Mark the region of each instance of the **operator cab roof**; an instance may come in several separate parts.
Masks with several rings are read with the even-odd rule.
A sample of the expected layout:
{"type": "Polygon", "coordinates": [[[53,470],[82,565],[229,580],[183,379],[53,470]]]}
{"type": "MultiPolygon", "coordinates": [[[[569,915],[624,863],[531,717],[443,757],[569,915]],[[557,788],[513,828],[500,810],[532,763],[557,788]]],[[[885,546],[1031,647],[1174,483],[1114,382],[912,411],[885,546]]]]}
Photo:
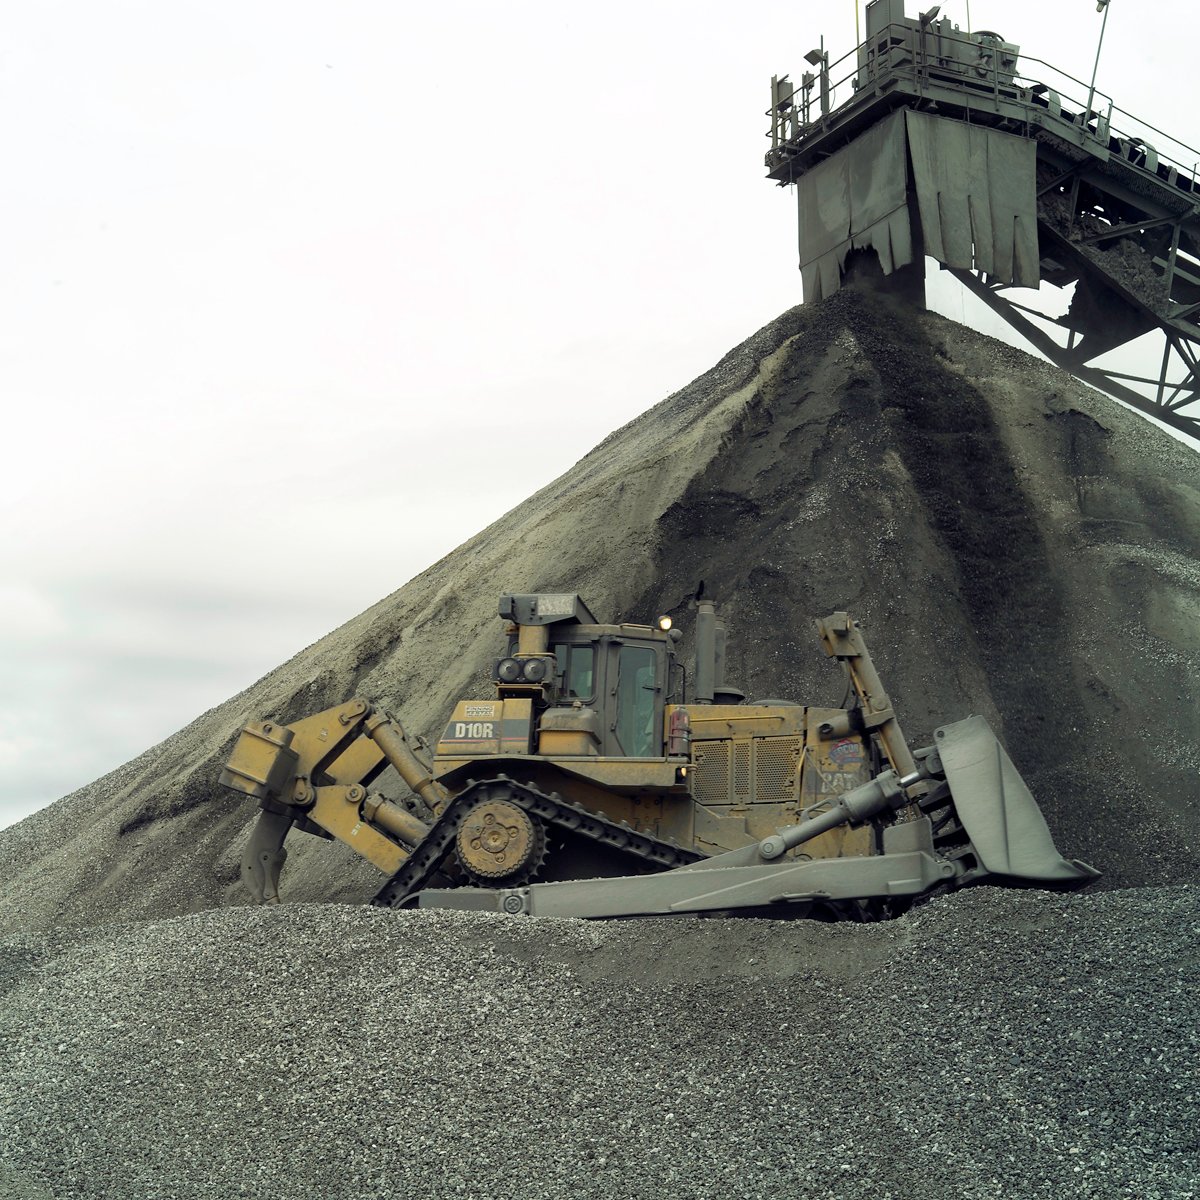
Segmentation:
{"type": "Polygon", "coordinates": [[[600,624],[577,593],[548,593],[544,594],[506,594],[501,596],[499,606],[499,616],[520,625],[548,625],[560,623],[595,625],[600,624]]]}

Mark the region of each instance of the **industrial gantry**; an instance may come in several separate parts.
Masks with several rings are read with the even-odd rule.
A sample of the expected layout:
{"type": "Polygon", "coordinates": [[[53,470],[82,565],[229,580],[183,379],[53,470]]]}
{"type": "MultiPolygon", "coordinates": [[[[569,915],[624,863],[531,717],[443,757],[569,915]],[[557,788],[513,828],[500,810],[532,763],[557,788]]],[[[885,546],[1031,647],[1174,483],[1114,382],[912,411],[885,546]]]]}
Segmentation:
{"type": "Polygon", "coordinates": [[[914,19],[906,17],[904,0],[874,0],[866,6],[866,39],[832,65],[823,46],[804,57],[813,68],[795,86],[787,76],[772,78],[767,176],[798,191],[800,262],[805,300],[818,300],[840,289],[850,262],[869,254],[871,268],[889,277],[888,284],[924,301],[924,255],[934,258],[1050,359],[1083,381],[1200,440],[1200,190],[1195,165],[1200,153],[1126,114],[1091,87],[1036,59],[1020,56],[1019,47],[988,31],[963,32],[934,7],[914,19]],[[1121,373],[1096,361],[1146,334],[1161,337],[1161,368],[1157,377],[1121,373]],[[1075,290],[1067,313],[1054,319],[1018,301],[1014,289],[1038,288],[1042,280],[1075,290]],[[1054,338],[1046,325],[1057,325],[1066,337],[1054,338]]]}

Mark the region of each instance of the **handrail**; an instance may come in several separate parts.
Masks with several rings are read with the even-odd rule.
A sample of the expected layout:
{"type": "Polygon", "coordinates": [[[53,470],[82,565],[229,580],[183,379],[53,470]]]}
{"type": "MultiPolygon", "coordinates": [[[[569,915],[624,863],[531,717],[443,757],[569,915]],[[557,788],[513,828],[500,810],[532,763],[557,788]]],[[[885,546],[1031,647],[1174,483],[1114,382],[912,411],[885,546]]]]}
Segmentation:
{"type": "MultiPolygon", "coordinates": [[[[869,57],[870,47],[886,43],[885,50],[876,57],[875,83],[891,78],[913,77],[919,83],[947,71],[965,77],[961,60],[943,61],[920,48],[925,39],[976,50],[984,46],[976,37],[922,31],[909,24],[891,24],[873,38],[864,40],[838,59],[822,66],[828,78],[829,111],[810,118],[819,73],[807,89],[793,83],[794,117],[783,111],[767,110],[773,124],[766,136],[776,138],[776,144],[799,146],[808,136],[827,127],[827,123],[870,85],[853,87],[852,97],[839,103],[834,102],[840,88],[859,83],[860,60],[869,57]],[[903,66],[889,67],[893,30],[909,39],[901,48],[908,62],[903,66]],[[837,79],[833,77],[851,59],[853,67],[837,79]]],[[[1000,55],[993,52],[989,71],[976,77],[984,88],[991,82],[993,94],[999,96],[1001,88],[1019,93],[1004,98],[1044,115],[1046,107],[1031,98],[1042,88],[1051,88],[1065,104],[1063,120],[1108,147],[1110,139],[1142,147],[1149,141],[1146,132],[1166,140],[1167,146],[1158,141],[1150,142],[1159,162],[1175,168],[1180,177],[1191,180],[1193,191],[1200,190],[1197,174],[1200,167],[1200,150],[1116,105],[1110,95],[1094,89],[1091,113],[1086,112],[1088,102],[1076,99],[1067,88],[1054,86],[1061,79],[1086,90],[1087,85],[1066,71],[1032,55],[1019,54],[1011,72],[1000,70],[1000,55]],[[1034,63],[1058,78],[1032,78],[1020,69],[1034,63]],[[1114,112],[1136,124],[1136,129],[1117,128],[1111,123],[1114,112]]],[[[1134,168],[1146,169],[1128,159],[1134,168]]]]}

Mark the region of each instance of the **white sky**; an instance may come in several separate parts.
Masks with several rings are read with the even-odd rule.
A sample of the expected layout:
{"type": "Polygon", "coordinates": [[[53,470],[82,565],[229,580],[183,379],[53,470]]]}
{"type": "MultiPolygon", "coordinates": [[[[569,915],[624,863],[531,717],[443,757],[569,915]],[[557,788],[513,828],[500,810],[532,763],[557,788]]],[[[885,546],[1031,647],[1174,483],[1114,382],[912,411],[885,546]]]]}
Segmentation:
{"type": "MultiPolygon", "coordinates": [[[[734,5],[707,0],[596,4],[291,0],[41,0],[0,10],[0,384],[8,449],[0,483],[0,827],[119,765],[388,593],[583,456],[603,436],[700,373],[800,297],[793,196],[762,178],[770,75],[800,75],[822,32],[835,60],[855,44],[854,2],[734,5]]],[[[1200,143],[1191,66],[1200,19],[1191,3],[1158,3],[1152,24],[1135,0],[1113,0],[1098,83],[1124,107],[1189,143],[1200,143]]],[[[1102,23],[1090,0],[972,0],[972,27],[990,29],[1086,81],[1102,23]]],[[[1000,337],[1007,329],[941,279],[934,306],[1000,337]]],[[[967,27],[966,0],[951,0],[942,12],[967,27]]]]}

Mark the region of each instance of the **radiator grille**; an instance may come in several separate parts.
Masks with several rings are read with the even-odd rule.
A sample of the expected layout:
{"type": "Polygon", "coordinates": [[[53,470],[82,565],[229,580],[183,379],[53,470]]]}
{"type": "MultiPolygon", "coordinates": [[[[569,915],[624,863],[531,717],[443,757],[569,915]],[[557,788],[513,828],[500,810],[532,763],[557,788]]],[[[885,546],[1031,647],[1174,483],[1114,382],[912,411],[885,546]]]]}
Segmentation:
{"type": "Polygon", "coordinates": [[[756,743],[756,801],[768,803],[782,803],[794,799],[797,793],[796,768],[803,741],[798,737],[758,739],[756,743]]]}
{"type": "Polygon", "coordinates": [[[696,747],[692,794],[699,803],[714,805],[754,803],[786,803],[796,800],[798,793],[797,771],[803,747],[803,738],[795,736],[758,738],[732,742],[721,740],[707,741],[696,747]]]}
{"type": "Polygon", "coordinates": [[[730,803],[729,790],[729,742],[711,742],[697,748],[695,758],[694,798],[702,804],[726,804],[730,803]]]}
{"type": "Polygon", "coordinates": [[[744,802],[750,799],[751,770],[750,769],[751,745],[749,741],[734,743],[733,787],[735,802],[744,802]]]}

